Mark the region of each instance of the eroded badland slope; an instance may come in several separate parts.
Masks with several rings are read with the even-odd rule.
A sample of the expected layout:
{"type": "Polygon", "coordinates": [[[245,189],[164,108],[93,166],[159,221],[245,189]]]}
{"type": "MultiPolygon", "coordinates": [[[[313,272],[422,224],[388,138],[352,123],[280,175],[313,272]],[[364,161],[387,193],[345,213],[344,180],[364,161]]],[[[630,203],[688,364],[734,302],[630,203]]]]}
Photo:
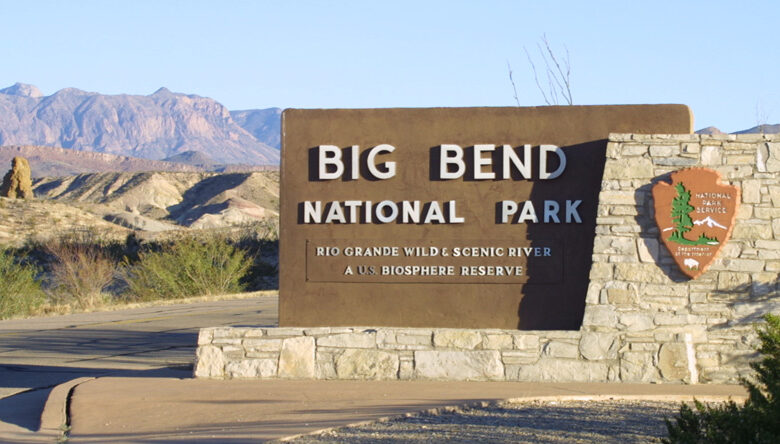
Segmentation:
{"type": "Polygon", "coordinates": [[[197,173],[175,172],[113,173],[85,174],[55,178],[34,179],[33,188],[36,197],[30,200],[4,199],[0,202],[0,244],[18,244],[33,236],[41,238],[78,229],[90,229],[122,236],[133,230],[153,233],[176,230],[220,228],[274,221],[278,216],[279,188],[279,171],[266,171],[247,173],[197,173]]]}

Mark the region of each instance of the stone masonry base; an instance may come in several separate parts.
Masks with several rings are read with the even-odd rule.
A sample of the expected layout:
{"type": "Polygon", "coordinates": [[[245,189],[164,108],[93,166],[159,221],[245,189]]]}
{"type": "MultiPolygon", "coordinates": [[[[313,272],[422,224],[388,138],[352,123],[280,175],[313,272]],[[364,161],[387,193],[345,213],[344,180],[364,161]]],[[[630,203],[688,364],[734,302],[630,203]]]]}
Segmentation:
{"type": "MultiPolygon", "coordinates": [[[[720,371],[697,362],[694,350],[696,338],[682,329],[676,334],[668,334],[663,341],[649,340],[642,332],[621,334],[580,331],[542,331],[486,330],[367,327],[305,328],[218,328],[205,328],[200,331],[195,377],[229,379],[237,378],[362,379],[588,382],[648,382],[693,383],[702,382],[735,383],[741,371],[720,371]]],[[[750,355],[750,348],[738,351],[727,345],[723,352],[750,355]]]]}

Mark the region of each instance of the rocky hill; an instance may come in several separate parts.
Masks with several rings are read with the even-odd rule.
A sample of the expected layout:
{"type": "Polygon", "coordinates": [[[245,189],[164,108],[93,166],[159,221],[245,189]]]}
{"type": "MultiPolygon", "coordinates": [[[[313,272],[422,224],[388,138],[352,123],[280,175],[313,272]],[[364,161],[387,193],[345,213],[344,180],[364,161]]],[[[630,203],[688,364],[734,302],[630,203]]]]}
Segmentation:
{"type": "MultiPolygon", "coordinates": [[[[219,164],[279,164],[279,150],[263,142],[235,122],[226,108],[213,99],[191,95],[175,93],[163,88],[148,96],[134,95],[103,95],[72,88],[66,88],[44,97],[36,87],[18,83],[0,91],[0,145],[40,145],[160,160],[190,151],[201,152],[219,164]]],[[[258,110],[252,110],[245,119],[258,134],[263,134],[258,110]]]]}
{"type": "Polygon", "coordinates": [[[769,134],[775,134],[780,133],[780,124],[769,125],[767,124],[764,124],[745,130],[735,132],[734,134],[756,134],[760,133],[769,134]]]}
{"type": "Polygon", "coordinates": [[[210,170],[218,165],[212,158],[200,151],[186,151],[167,158],[164,161],[189,165],[200,168],[206,171],[210,170]]]}
{"type": "Polygon", "coordinates": [[[274,165],[223,164],[217,163],[201,152],[189,151],[160,161],[86,151],[81,151],[45,146],[0,146],[0,173],[9,167],[11,159],[16,156],[22,156],[30,161],[33,177],[58,177],[88,173],[111,172],[141,172],[156,171],[179,172],[245,172],[274,170],[279,168],[274,165]]]}
{"type": "Polygon", "coordinates": [[[278,217],[279,179],[278,171],[221,174],[207,173],[174,173],[168,172],[84,174],[70,177],[37,179],[32,183],[36,199],[54,201],[78,206],[103,219],[132,229],[152,231],[161,231],[179,227],[202,228],[217,228],[251,223],[278,217]]]}
{"type": "Polygon", "coordinates": [[[696,134],[715,135],[725,134],[716,127],[712,126],[708,126],[710,127],[703,128],[695,132],[696,134]]]}
{"type": "Polygon", "coordinates": [[[8,168],[13,157],[20,156],[26,158],[30,163],[33,177],[52,177],[74,175],[83,173],[116,171],[121,172],[162,171],[179,172],[196,172],[204,170],[196,166],[180,163],[152,160],[87,151],[76,151],[71,149],[43,146],[0,146],[0,172],[8,168]]]}
{"type": "Polygon", "coordinates": [[[98,215],[72,204],[34,199],[11,199],[0,196],[0,248],[7,246],[20,247],[30,240],[38,239],[43,240],[81,230],[88,229],[100,234],[103,239],[123,239],[131,230],[119,224],[109,222],[98,215]]]}

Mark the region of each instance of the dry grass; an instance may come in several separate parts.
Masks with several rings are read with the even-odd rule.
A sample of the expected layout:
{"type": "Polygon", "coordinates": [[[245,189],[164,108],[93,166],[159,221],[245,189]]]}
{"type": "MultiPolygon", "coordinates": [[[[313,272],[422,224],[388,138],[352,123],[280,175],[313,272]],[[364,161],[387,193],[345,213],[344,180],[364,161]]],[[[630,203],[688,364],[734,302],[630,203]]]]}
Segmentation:
{"type": "Polygon", "coordinates": [[[81,230],[46,243],[45,250],[53,259],[50,265],[49,277],[51,298],[53,303],[61,305],[74,304],[83,309],[88,309],[106,304],[111,296],[104,293],[104,289],[112,284],[118,272],[118,260],[110,256],[111,245],[101,240],[100,234],[93,230],[81,230]]]}
{"type": "Polygon", "coordinates": [[[264,290],[252,292],[217,295],[209,295],[175,299],[160,300],[141,302],[112,298],[106,300],[105,304],[84,309],[72,304],[59,304],[48,302],[38,306],[28,314],[19,314],[5,319],[23,319],[35,317],[45,317],[58,316],[81,313],[106,312],[130,309],[167,306],[205,302],[210,302],[226,300],[236,300],[253,298],[258,297],[270,297],[278,295],[278,290],[264,290]]]}

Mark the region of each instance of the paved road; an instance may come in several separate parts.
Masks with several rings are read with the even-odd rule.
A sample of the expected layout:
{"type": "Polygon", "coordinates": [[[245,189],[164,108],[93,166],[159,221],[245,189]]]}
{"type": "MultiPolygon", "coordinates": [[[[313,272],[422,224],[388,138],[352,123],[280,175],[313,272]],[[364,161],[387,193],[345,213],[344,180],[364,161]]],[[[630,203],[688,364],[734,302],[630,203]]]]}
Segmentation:
{"type": "Polygon", "coordinates": [[[276,326],[278,317],[278,296],[265,296],[251,298],[143,308],[20,320],[0,321],[0,427],[19,427],[29,430],[36,430],[43,405],[52,387],[65,381],[86,376],[177,377],[191,377],[199,328],[210,326],[276,326]]]}

